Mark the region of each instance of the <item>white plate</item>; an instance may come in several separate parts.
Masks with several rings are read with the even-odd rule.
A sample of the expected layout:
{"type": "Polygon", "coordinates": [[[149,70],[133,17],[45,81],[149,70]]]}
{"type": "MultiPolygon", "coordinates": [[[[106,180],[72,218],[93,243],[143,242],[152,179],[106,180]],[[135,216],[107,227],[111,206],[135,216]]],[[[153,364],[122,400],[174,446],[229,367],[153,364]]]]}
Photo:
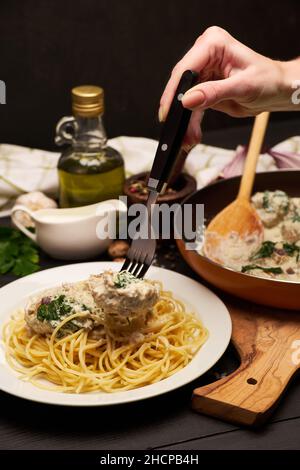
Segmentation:
{"type": "MultiPolygon", "coordinates": [[[[195,312],[209,331],[209,338],[186,367],[172,376],[157,383],[132,390],[113,393],[109,394],[102,392],[82,394],[72,394],[42,390],[29,383],[20,380],[17,373],[10,368],[5,359],[3,342],[1,340],[0,357],[0,389],[15,396],[39,402],[58,405],[83,406],[96,406],[117,404],[131,402],[156,396],[171,391],[192,381],[203,374],[215,364],[225,351],[230,340],[231,334],[231,319],[227,309],[220,299],[208,289],[197,282],[175,272],[156,267],[151,267],[146,277],[161,281],[165,290],[171,290],[176,297],[184,302],[188,310],[195,312]]],[[[95,274],[107,269],[120,270],[120,264],[111,262],[91,262],[64,266],[42,271],[17,280],[0,289],[0,320],[1,338],[3,325],[9,318],[11,314],[16,308],[24,306],[27,297],[42,289],[54,286],[67,281],[72,282],[87,278],[91,274],[95,274]]]]}

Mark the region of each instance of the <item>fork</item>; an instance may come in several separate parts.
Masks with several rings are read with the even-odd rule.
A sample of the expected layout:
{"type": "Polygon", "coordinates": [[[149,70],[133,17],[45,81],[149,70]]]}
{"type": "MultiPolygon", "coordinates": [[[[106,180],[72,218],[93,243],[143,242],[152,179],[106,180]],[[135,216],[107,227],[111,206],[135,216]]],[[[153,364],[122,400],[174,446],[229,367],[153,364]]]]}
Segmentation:
{"type": "Polygon", "coordinates": [[[143,278],[153,261],[156,249],[156,240],[153,236],[152,220],[152,216],[155,204],[159,194],[164,192],[176,162],[191,115],[191,111],[182,106],[181,100],[185,92],[197,82],[198,75],[195,71],[187,70],[182,75],[174,96],[168,115],[162,129],[161,134],[147,186],[149,193],[146,205],[146,213],[140,225],[140,231],[135,234],[123,265],[121,271],[126,270],[136,277],[143,278]],[[142,238],[140,235],[147,232],[147,238],[142,238]]]}

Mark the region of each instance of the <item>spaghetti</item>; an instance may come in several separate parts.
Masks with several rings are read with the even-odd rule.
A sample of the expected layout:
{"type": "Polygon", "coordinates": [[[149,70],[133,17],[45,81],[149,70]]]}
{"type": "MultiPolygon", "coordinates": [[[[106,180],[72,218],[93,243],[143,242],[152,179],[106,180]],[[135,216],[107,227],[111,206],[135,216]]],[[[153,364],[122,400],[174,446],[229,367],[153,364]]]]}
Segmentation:
{"type": "Polygon", "coordinates": [[[6,346],[6,357],[10,366],[21,374],[21,379],[29,381],[41,388],[70,393],[79,393],[100,391],[109,392],[125,391],[157,382],[174,374],[187,365],[208,337],[208,332],[196,315],[186,312],[183,302],[174,298],[171,292],[161,291],[159,299],[154,307],[151,317],[140,331],[130,338],[115,337],[109,330],[103,328],[103,333],[97,338],[83,328],[62,337],[59,333],[65,323],[84,314],[76,313],[64,319],[51,334],[43,336],[30,333],[26,325],[23,309],[15,313],[5,326],[3,335],[6,346]]]}

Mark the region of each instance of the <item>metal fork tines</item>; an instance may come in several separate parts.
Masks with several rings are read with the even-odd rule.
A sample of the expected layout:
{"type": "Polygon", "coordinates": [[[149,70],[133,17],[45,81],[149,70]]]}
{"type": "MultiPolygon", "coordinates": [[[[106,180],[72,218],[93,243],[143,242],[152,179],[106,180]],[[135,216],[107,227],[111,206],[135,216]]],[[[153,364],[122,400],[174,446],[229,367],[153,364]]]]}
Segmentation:
{"type": "Polygon", "coordinates": [[[152,228],[152,214],[158,194],[156,191],[151,191],[150,190],[146,208],[146,216],[141,225],[139,235],[143,234],[143,223],[147,224],[147,238],[141,238],[141,236],[134,238],[128,251],[126,259],[120,271],[127,271],[139,278],[143,278],[152,263],[156,249],[156,241],[153,237],[152,228]]]}

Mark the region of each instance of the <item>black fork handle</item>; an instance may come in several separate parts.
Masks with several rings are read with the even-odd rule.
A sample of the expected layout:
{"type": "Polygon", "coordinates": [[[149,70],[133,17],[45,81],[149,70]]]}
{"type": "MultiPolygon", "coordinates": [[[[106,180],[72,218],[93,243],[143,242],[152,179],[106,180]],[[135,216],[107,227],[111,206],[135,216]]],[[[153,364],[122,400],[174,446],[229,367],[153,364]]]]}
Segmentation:
{"type": "Polygon", "coordinates": [[[162,129],[160,138],[153,165],[150,174],[148,182],[148,188],[160,192],[168,181],[173,169],[187,129],[191,115],[191,111],[182,106],[181,99],[185,92],[189,89],[196,83],[198,76],[196,72],[187,69],[182,75],[165,122],[162,129]]]}

